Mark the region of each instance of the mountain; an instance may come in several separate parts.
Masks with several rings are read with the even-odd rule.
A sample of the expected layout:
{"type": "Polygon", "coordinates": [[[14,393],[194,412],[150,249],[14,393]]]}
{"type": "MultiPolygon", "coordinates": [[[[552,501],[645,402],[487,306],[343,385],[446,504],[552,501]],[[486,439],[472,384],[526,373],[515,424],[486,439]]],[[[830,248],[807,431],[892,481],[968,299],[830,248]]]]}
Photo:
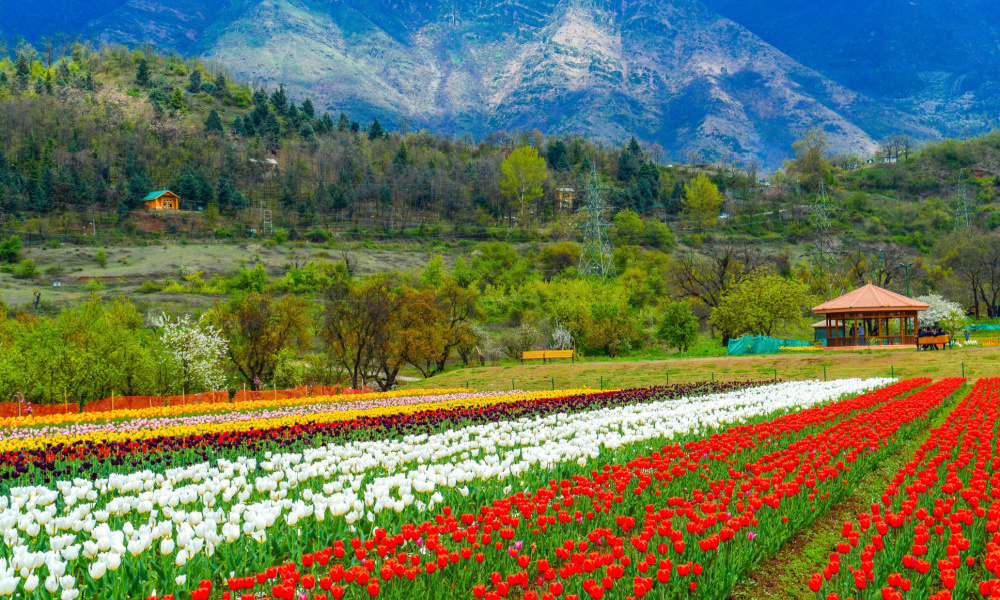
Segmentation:
{"type": "MultiPolygon", "coordinates": [[[[310,96],[324,109],[347,112],[365,122],[375,116],[392,125],[408,124],[437,131],[478,136],[492,130],[538,129],[548,134],[579,133],[618,143],[634,134],[650,144],[659,144],[670,159],[752,159],[773,167],[789,156],[792,142],[813,126],[826,130],[832,151],[868,154],[890,133],[904,132],[923,139],[940,137],[942,127],[953,127],[949,119],[934,120],[874,88],[862,94],[838,77],[843,74],[804,49],[808,38],[803,32],[787,53],[766,38],[777,27],[725,0],[715,0],[715,9],[697,0],[639,0],[624,2],[601,0],[481,0],[477,2],[410,0],[103,0],[104,12],[79,27],[106,42],[149,43],[214,59],[253,83],[272,87],[286,82],[294,98],[310,96]],[[742,26],[744,18],[764,35],[742,26]],[[716,10],[740,14],[727,19],[716,10]],[[815,59],[820,69],[802,64],[815,59]]],[[[802,8],[799,19],[815,29],[824,24],[802,8]]]]}
{"type": "Polygon", "coordinates": [[[1000,4],[992,0],[826,0],[819,11],[815,2],[803,0],[704,0],[709,6],[753,32],[765,42],[841,84],[912,115],[950,135],[960,135],[1000,128],[1000,4]]]}

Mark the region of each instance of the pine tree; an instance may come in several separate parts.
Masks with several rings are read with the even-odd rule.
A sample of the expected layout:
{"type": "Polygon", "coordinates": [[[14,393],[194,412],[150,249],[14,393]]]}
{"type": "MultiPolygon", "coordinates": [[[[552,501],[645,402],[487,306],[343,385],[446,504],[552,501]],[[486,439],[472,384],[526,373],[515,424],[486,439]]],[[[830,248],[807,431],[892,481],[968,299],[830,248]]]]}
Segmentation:
{"type": "Polygon", "coordinates": [[[373,121],[368,128],[368,136],[369,140],[373,140],[381,138],[384,134],[384,129],[379,121],[376,116],[373,121]]]}
{"type": "Polygon", "coordinates": [[[315,131],[309,122],[304,122],[299,131],[299,135],[306,140],[311,140],[315,138],[315,131]]]}
{"type": "Polygon", "coordinates": [[[5,71],[0,71],[0,90],[7,88],[9,84],[9,80],[7,75],[5,71]]]}
{"type": "Polygon", "coordinates": [[[228,97],[228,85],[225,78],[224,74],[219,74],[216,78],[214,88],[214,94],[217,98],[224,99],[228,97]]]}
{"type": "Polygon", "coordinates": [[[302,102],[301,110],[307,118],[311,120],[315,118],[315,109],[312,100],[308,98],[302,102]]]}
{"type": "Polygon", "coordinates": [[[330,114],[328,112],[324,114],[322,121],[324,124],[325,131],[328,133],[333,131],[335,124],[330,114]]]}
{"type": "Polygon", "coordinates": [[[351,132],[356,134],[360,132],[360,123],[357,121],[352,121],[350,126],[350,130],[351,132]]]}
{"type": "Polygon", "coordinates": [[[546,159],[550,168],[557,171],[568,171],[570,167],[568,160],[568,152],[565,143],[561,140],[557,140],[547,148],[546,159]]]}
{"type": "Polygon", "coordinates": [[[283,84],[280,84],[278,89],[271,95],[270,102],[275,111],[280,115],[284,115],[288,106],[288,97],[283,84]]]}
{"type": "Polygon", "coordinates": [[[201,92],[202,84],[202,77],[200,68],[195,67],[192,71],[189,78],[189,84],[188,91],[192,93],[197,93],[201,92]]]}
{"type": "Polygon", "coordinates": [[[27,90],[30,79],[31,61],[25,52],[18,52],[15,63],[15,84],[17,89],[22,92],[27,90]]]}
{"type": "Polygon", "coordinates": [[[337,131],[343,132],[350,128],[350,124],[349,120],[347,116],[344,112],[341,112],[339,118],[337,125],[337,131]]]}
{"type": "Polygon", "coordinates": [[[183,110],[185,107],[184,99],[182,91],[177,87],[175,87],[169,101],[169,105],[172,109],[179,110],[183,110]]]}
{"type": "Polygon", "coordinates": [[[220,210],[231,214],[238,210],[245,209],[249,204],[248,200],[235,186],[230,178],[224,176],[219,179],[216,196],[220,210]]]}
{"type": "Polygon", "coordinates": [[[36,95],[41,95],[45,93],[45,83],[42,77],[38,76],[35,83],[34,90],[36,95]]]}
{"type": "Polygon", "coordinates": [[[150,71],[148,63],[146,59],[142,58],[139,63],[136,78],[136,83],[145,88],[149,83],[150,71]]]}
{"type": "Polygon", "coordinates": [[[302,115],[299,110],[296,106],[294,102],[290,102],[285,114],[286,118],[290,121],[293,127],[296,127],[299,122],[300,122],[302,115]]]}
{"type": "Polygon", "coordinates": [[[222,121],[217,111],[213,108],[205,122],[205,126],[206,132],[213,133],[211,132],[217,133],[220,135],[224,134],[224,129],[222,121]]]}
{"type": "Polygon", "coordinates": [[[394,163],[402,166],[406,166],[409,162],[408,150],[404,140],[400,145],[400,146],[394,158],[394,163]]]}

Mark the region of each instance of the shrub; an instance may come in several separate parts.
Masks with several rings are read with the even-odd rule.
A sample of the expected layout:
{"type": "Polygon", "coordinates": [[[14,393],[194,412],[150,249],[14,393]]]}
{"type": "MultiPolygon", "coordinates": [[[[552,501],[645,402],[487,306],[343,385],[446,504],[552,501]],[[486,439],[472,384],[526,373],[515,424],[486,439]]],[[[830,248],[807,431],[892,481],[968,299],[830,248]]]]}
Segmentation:
{"type": "Polygon", "coordinates": [[[38,272],[33,261],[29,259],[21,260],[13,269],[12,273],[15,278],[24,279],[29,279],[34,277],[38,272]]]}
{"type": "Polygon", "coordinates": [[[146,280],[137,290],[138,292],[143,293],[152,293],[161,291],[165,288],[163,285],[152,281],[146,280]]]}

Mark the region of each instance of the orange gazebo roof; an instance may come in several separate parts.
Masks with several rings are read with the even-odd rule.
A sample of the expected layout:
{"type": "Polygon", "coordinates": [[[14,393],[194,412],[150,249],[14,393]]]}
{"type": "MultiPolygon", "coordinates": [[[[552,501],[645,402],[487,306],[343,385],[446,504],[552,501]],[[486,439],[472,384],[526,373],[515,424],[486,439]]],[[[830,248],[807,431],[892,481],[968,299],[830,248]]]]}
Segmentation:
{"type": "Polygon", "coordinates": [[[847,312],[876,312],[905,310],[912,311],[923,311],[929,308],[927,304],[902,295],[868,283],[864,286],[839,297],[821,304],[813,308],[813,312],[820,314],[847,312]]]}

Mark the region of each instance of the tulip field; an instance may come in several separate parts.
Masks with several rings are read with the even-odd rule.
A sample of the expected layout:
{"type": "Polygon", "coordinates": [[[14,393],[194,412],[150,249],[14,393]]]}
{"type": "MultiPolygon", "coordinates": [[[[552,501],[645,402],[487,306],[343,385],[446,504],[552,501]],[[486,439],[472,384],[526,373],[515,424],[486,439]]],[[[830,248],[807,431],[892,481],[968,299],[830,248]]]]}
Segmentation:
{"type": "Polygon", "coordinates": [[[860,483],[913,440],[924,440],[865,512],[846,522],[827,564],[801,576],[801,588],[821,600],[1000,598],[1000,380],[842,379],[830,381],[707,383],[615,391],[490,392],[432,390],[61,415],[17,417],[0,422],[0,596],[25,599],[322,600],[389,598],[556,600],[726,598],[743,575],[857,489],[860,483]]]}

